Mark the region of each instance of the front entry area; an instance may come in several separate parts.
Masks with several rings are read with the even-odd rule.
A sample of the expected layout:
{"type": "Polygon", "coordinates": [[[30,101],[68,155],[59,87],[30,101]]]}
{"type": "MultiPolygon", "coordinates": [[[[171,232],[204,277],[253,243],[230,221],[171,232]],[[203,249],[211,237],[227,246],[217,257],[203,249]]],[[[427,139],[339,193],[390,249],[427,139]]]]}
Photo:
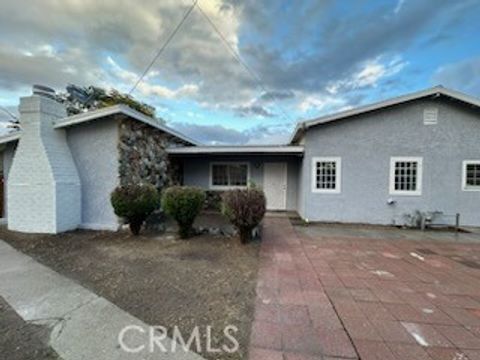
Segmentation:
{"type": "Polygon", "coordinates": [[[263,189],[265,193],[267,204],[267,210],[286,210],[287,190],[287,163],[283,162],[266,162],[264,165],[264,172],[263,189]]]}

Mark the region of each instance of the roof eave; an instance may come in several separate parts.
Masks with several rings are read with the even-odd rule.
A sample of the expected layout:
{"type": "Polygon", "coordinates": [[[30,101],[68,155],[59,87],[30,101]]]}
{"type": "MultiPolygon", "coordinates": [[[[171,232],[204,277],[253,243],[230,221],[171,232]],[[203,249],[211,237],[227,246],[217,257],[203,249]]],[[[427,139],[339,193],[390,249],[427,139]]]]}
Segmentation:
{"type": "Polygon", "coordinates": [[[57,120],[54,124],[54,128],[63,128],[83,123],[89,121],[108,116],[121,114],[132,118],[147,124],[158,129],[168,133],[184,141],[196,146],[200,145],[202,144],[182,134],[171,128],[160,123],[154,119],[135,110],[125,105],[120,104],[71,116],[57,120]]]}
{"type": "Polygon", "coordinates": [[[233,146],[229,147],[225,146],[199,147],[194,147],[167,148],[166,152],[172,155],[302,155],[305,149],[301,146],[279,146],[275,147],[255,146],[233,146]]]}
{"type": "Polygon", "coordinates": [[[302,135],[304,134],[305,130],[305,123],[303,122],[297,124],[292,134],[288,143],[288,144],[292,144],[291,145],[299,141],[302,135]]]}
{"type": "Polygon", "coordinates": [[[311,120],[299,123],[296,128],[291,138],[290,143],[297,141],[304,132],[311,127],[328,123],[338,120],[378,110],[388,107],[423,98],[438,95],[443,95],[480,108],[480,100],[465,94],[452,90],[446,88],[442,86],[436,86],[431,88],[413,93],[401,96],[375,103],[337,113],[324,116],[311,120]]]}
{"type": "Polygon", "coordinates": [[[21,134],[21,130],[19,130],[14,132],[6,134],[5,135],[0,137],[0,144],[5,144],[10,142],[17,141],[20,139],[21,134]]]}

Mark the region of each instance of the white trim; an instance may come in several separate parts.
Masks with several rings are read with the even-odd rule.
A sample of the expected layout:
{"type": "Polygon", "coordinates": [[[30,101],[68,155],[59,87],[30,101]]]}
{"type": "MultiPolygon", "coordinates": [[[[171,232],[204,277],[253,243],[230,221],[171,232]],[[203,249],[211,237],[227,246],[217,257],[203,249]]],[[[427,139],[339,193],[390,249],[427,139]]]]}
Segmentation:
{"type": "Polygon", "coordinates": [[[18,131],[13,131],[4,135],[0,136],[0,144],[4,144],[10,142],[19,140],[21,136],[21,130],[16,130],[18,131]]]}
{"type": "Polygon", "coordinates": [[[390,195],[415,196],[420,196],[422,193],[423,164],[423,157],[390,157],[390,168],[389,191],[390,195]],[[417,162],[417,177],[416,181],[417,185],[417,189],[415,191],[399,190],[395,190],[395,162],[417,162]]]}
{"type": "Polygon", "coordinates": [[[209,171],[209,188],[212,190],[221,190],[242,189],[246,189],[248,186],[250,182],[250,164],[249,162],[241,161],[221,161],[219,162],[210,162],[209,171]],[[213,183],[213,166],[216,165],[233,165],[246,165],[247,167],[247,185],[243,186],[233,186],[215,185],[213,183]]]}
{"type": "Polygon", "coordinates": [[[304,146],[190,146],[186,147],[166,148],[167,153],[172,154],[211,154],[220,153],[224,154],[233,153],[257,153],[264,154],[262,153],[277,154],[303,154],[304,150],[304,146]]]}
{"type": "Polygon", "coordinates": [[[437,96],[442,95],[459,100],[470,105],[480,107],[480,99],[462,93],[448,89],[442,86],[436,86],[424,90],[389,99],[371,104],[340,112],[324,116],[311,120],[298,123],[290,139],[289,143],[297,141],[303,132],[305,132],[310,127],[338,120],[391,106],[422,98],[430,96],[437,96]]]}
{"type": "Polygon", "coordinates": [[[311,172],[311,190],[313,193],[332,194],[341,194],[342,172],[342,166],[341,157],[313,157],[311,165],[312,165],[311,172]],[[336,166],[335,165],[336,172],[335,185],[335,189],[318,189],[316,186],[316,175],[317,165],[316,167],[317,162],[335,162],[336,166]]]}
{"type": "Polygon", "coordinates": [[[193,145],[201,145],[198,142],[186,136],[167,126],[162,124],[157,120],[122,104],[107,107],[78,114],[54,121],[54,128],[62,128],[83,123],[89,121],[104,117],[118,114],[122,114],[149,125],[172,135],[193,145]]]}
{"type": "Polygon", "coordinates": [[[480,186],[468,186],[466,183],[467,178],[466,173],[466,169],[468,164],[480,164],[480,160],[464,160],[462,163],[462,191],[480,191],[480,186]]]}

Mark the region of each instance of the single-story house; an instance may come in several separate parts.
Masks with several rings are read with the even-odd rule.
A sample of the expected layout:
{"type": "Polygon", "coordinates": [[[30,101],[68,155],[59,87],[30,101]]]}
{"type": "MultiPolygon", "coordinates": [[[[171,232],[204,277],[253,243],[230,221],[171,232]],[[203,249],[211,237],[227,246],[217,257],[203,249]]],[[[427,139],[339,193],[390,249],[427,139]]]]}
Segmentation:
{"type": "Polygon", "coordinates": [[[315,221],[381,224],[402,224],[417,211],[442,213],[445,218],[459,213],[461,225],[480,226],[480,100],[440,86],[300,123],[296,127],[288,144],[265,146],[205,146],[144,115],[125,106],[115,106],[67,117],[63,105],[46,97],[35,95],[21,99],[19,110],[21,131],[0,138],[3,147],[4,201],[9,229],[28,232],[59,232],[75,228],[116,229],[119,225],[109,202],[110,193],[118,184],[147,181],[159,187],[174,183],[201,187],[215,194],[231,188],[244,188],[254,183],[265,191],[268,210],[296,211],[302,218],[315,221]]]}

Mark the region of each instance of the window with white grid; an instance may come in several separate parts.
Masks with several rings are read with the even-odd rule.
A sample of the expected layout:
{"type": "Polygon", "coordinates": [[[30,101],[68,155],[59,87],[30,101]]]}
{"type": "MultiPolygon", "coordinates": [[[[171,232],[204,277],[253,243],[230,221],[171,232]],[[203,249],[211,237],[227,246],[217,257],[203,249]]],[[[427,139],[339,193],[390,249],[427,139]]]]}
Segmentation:
{"type": "Polygon", "coordinates": [[[463,162],[463,190],[468,191],[480,191],[480,160],[467,160],[463,162]]]}
{"type": "Polygon", "coordinates": [[[340,193],[341,175],[341,158],[337,157],[313,157],[312,178],[312,191],[320,193],[340,193]]]}
{"type": "Polygon", "coordinates": [[[421,195],[422,177],[422,158],[416,157],[391,157],[390,182],[390,194],[405,195],[421,195]]]}
{"type": "Polygon", "coordinates": [[[218,189],[237,188],[246,187],[248,183],[249,172],[249,168],[247,163],[237,163],[234,162],[230,163],[212,163],[210,171],[210,187],[218,189]]]}

